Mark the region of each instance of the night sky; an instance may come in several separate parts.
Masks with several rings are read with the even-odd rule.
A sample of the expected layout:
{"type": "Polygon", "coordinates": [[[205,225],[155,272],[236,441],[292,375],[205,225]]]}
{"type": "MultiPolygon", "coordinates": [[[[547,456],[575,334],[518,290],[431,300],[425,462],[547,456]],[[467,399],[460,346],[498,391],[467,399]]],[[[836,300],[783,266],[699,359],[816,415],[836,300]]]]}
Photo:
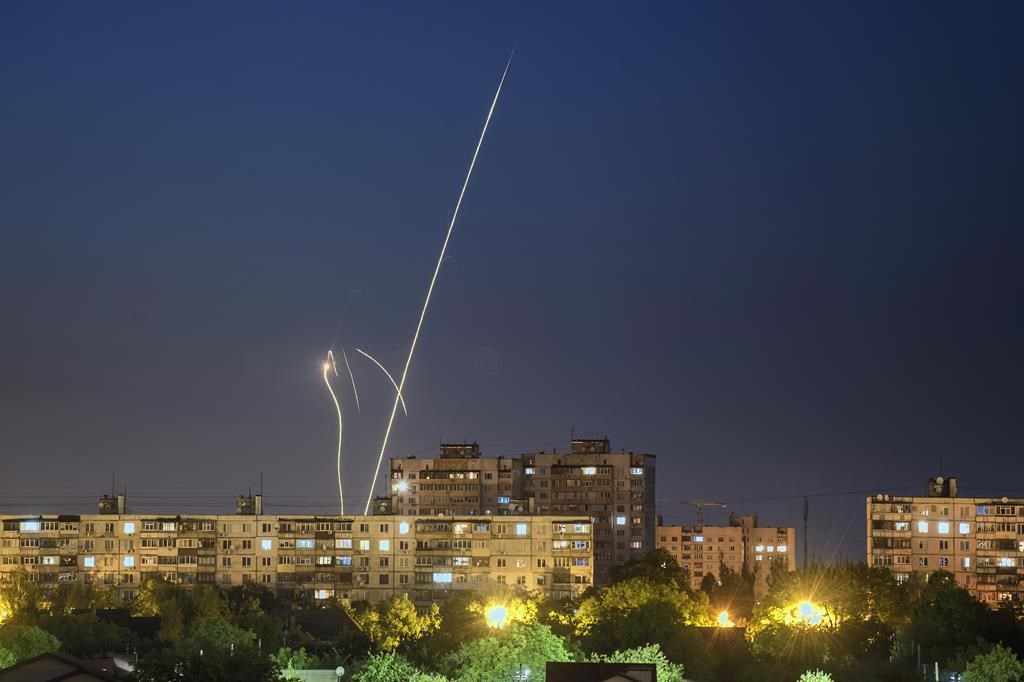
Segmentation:
{"type": "MultiPolygon", "coordinates": [[[[855,492],[811,500],[811,551],[817,559],[864,558],[864,490],[922,494],[929,475],[957,475],[964,494],[1024,495],[1024,305],[1024,50],[1021,3],[1002,3],[420,3],[3,3],[0,17],[0,512],[92,511],[115,471],[134,511],[231,511],[233,497],[264,480],[268,513],[335,510],[335,415],[319,367],[348,294],[356,288],[338,343],[364,348],[399,373],[450,214],[499,76],[518,35],[518,47],[451,244],[406,387],[410,417],[398,419],[388,455],[435,453],[438,441],[478,440],[488,456],[568,446],[570,436],[609,435],[613,447],[658,454],[658,497],[727,498],[733,511],[761,513],[762,522],[801,526],[802,494],[855,492]]],[[[361,510],[393,394],[376,368],[351,356],[363,404],[359,415],[344,381],[335,380],[345,411],[347,508],[361,510]]],[[[693,521],[691,508],[664,508],[669,520],[693,521]]]]}

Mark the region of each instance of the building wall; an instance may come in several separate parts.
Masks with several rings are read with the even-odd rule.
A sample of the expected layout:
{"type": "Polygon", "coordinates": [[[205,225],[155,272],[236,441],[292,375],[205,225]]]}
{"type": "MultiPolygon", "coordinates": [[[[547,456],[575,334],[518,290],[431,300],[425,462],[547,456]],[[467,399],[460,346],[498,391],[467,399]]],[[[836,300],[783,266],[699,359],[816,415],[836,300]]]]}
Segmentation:
{"type": "Polygon", "coordinates": [[[939,497],[894,497],[879,495],[866,499],[867,561],[870,566],[883,567],[894,572],[898,580],[906,580],[912,572],[928,573],[940,569],[948,571],[979,600],[995,606],[1004,601],[1024,602],[1021,577],[1024,566],[1024,499],[939,497]]]}
{"type": "Polygon", "coordinates": [[[690,570],[693,589],[699,589],[704,576],[711,574],[719,581],[722,564],[735,573],[746,571],[754,577],[754,597],[760,598],[767,594],[773,566],[789,571],[796,570],[794,528],[758,527],[752,517],[731,517],[737,520],[736,525],[722,526],[659,526],[657,532],[658,547],[668,550],[681,566],[690,570]]]}
{"type": "Polygon", "coordinates": [[[656,517],[655,512],[655,456],[649,454],[611,453],[608,439],[574,439],[568,452],[541,452],[513,457],[483,458],[474,445],[442,445],[440,456],[435,458],[396,458],[391,460],[391,509],[398,514],[505,514],[526,513],[590,517],[594,530],[595,578],[600,584],[606,580],[609,567],[644,555],[655,548],[656,517]]]}
{"type": "Polygon", "coordinates": [[[489,589],[505,584],[562,598],[578,594],[593,582],[593,527],[588,517],[506,516],[499,518],[469,517],[357,516],[232,516],[106,514],[73,516],[0,516],[0,575],[24,571],[40,584],[58,587],[79,583],[114,586],[123,598],[132,599],[145,576],[159,574],[176,583],[230,587],[251,581],[268,587],[283,598],[291,598],[299,591],[313,591],[316,598],[338,597],[377,603],[404,592],[423,605],[457,590],[489,589]]]}

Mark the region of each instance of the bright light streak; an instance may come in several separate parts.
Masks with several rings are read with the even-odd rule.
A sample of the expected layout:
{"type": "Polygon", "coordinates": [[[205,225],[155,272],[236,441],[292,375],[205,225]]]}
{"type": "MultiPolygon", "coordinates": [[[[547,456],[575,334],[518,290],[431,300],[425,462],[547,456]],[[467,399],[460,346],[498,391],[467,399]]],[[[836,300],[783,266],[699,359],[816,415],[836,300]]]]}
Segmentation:
{"type": "Polygon", "coordinates": [[[329,350],[327,355],[327,359],[331,366],[333,370],[336,377],[338,376],[335,359],[333,355],[333,351],[329,350]]]}
{"type": "Polygon", "coordinates": [[[344,348],[342,348],[343,360],[349,376],[357,408],[357,412],[361,412],[358,393],[351,368],[344,348]]]}
{"type": "Polygon", "coordinates": [[[405,480],[397,482],[394,486],[395,490],[399,492],[407,492],[409,489],[409,485],[405,480]]]}
{"type": "Polygon", "coordinates": [[[735,623],[730,619],[728,611],[722,611],[717,618],[717,622],[720,627],[734,627],[735,623]]]}
{"type": "Polygon", "coordinates": [[[401,394],[401,390],[390,373],[388,371],[382,364],[373,357],[364,351],[358,348],[353,348],[358,352],[367,358],[383,371],[395,389],[398,399],[401,403],[405,415],[408,416],[408,413],[404,399],[401,394]]]}
{"type": "Polygon", "coordinates": [[[376,483],[396,414],[416,346],[439,272],[445,258],[446,252],[460,208],[495,108],[515,50],[513,49],[507,62],[486,118],[453,213],[426,296],[397,389],[397,393],[385,432],[374,475],[369,488],[369,492],[363,515],[368,515],[376,483]]]}
{"type": "MultiPolygon", "coordinates": [[[[341,473],[341,458],[342,436],[343,426],[340,406],[329,380],[328,374],[331,364],[327,362],[323,362],[323,378],[329,392],[336,408],[338,427],[337,458],[337,477],[339,497],[339,506],[340,514],[344,515],[344,508],[343,491],[341,473]]],[[[329,351],[329,357],[333,358],[329,351]]]]}
{"type": "Polygon", "coordinates": [[[505,606],[499,604],[491,606],[486,610],[485,615],[487,625],[492,628],[499,629],[505,626],[508,614],[505,606]]]}

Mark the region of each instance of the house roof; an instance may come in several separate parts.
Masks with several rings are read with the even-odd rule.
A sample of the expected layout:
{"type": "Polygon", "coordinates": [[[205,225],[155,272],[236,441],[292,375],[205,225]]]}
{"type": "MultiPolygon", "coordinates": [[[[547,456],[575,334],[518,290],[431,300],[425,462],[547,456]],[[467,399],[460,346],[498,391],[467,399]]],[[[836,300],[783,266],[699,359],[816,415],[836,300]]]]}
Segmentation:
{"type": "Polygon", "coordinates": [[[65,654],[53,652],[22,661],[0,671],[0,682],[104,682],[117,681],[115,677],[105,672],[94,663],[65,654]]]}

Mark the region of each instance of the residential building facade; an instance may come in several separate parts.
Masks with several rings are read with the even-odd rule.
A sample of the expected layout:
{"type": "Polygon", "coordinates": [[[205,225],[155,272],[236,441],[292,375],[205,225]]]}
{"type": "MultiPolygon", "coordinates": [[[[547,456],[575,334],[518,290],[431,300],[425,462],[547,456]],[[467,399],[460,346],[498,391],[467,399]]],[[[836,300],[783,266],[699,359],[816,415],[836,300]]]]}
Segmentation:
{"type": "Polygon", "coordinates": [[[611,566],[643,556],[655,547],[655,455],[628,452],[612,453],[608,438],[598,439],[573,439],[568,452],[541,452],[511,457],[483,458],[476,443],[443,445],[437,458],[392,458],[391,463],[391,511],[397,514],[442,515],[460,514],[481,515],[530,514],[589,518],[593,526],[595,580],[603,584],[611,566]]]}
{"type": "Polygon", "coordinates": [[[738,575],[745,572],[753,577],[755,598],[762,598],[768,591],[773,570],[796,570],[795,549],[795,528],[760,526],[756,515],[744,515],[730,514],[728,526],[705,526],[658,525],[657,546],[670,552],[681,566],[691,571],[692,589],[699,589],[706,575],[712,575],[716,581],[720,580],[722,565],[738,575]]]}
{"type": "Polygon", "coordinates": [[[938,569],[953,573],[957,582],[978,599],[994,607],[1003,602],[1021,603],[1024,599],[1021,577],[1024,572],[1024,499],[958,497],[956,478],[935,477],[929,481],[926,497],[905,497],[880,494],[866,498],[867,565],[890,569],[900,581],[907,580],[913,572],[927,574],[938,569]]]}
{"type": "Polygon", "coordinates": [[[515,516],[308,516],[252,514],[220,515],[164,515],[109,513],[85,515],[0,515],[0,577],[23,571],[31,580],[50,587],[70,586],[76,583],[110,586],[129,601],[147,576],[159,575],[175,583],[215,585],[226,588],[250,582],[264,585],[286,600],[305,590],[318,599],[338,598],[379,603],[396,594],[407,594],[421,606],[444,598],[454,590],[485,590],[509,586],[560,598],[579,594],[593,582],[593,527],[589,517],[515,516]]]}

